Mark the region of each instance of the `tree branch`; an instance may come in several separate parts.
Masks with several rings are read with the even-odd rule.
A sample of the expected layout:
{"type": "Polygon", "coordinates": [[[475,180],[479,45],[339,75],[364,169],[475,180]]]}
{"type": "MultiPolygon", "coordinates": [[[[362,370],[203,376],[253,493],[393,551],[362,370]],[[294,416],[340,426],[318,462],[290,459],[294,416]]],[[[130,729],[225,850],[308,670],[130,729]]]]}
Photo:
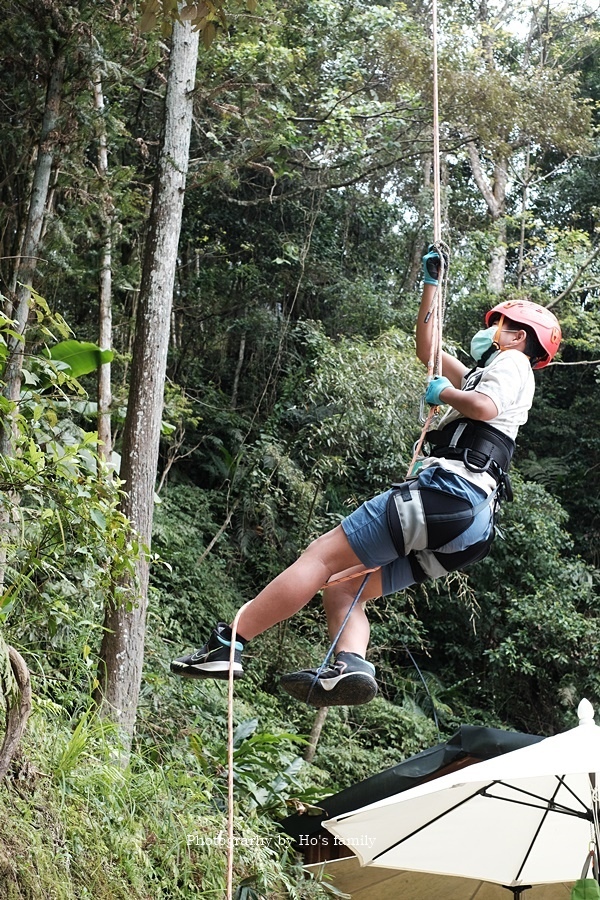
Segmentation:
{"type": "Polygon", "coordinates": [[[554,306],[571,293],[583,273],[592,262],[597,258],[600,253],[600,244],[598,244],[589,256],[583,263],[577,271],[571,281],[563,291],[546,306],[551,309],[554,306]]]}
{"type": "Polygon", "coordinates": [[[200,565],[204,561],[228,526],[239,503],[237,499],[228,513],[224,522],[220,527],[198,559],[196,565],[200,565]]]}
{"type": "Polygon", "coordinates": [[[567,362],[561,361],[553,361],[548,364],[548,366],[566,366],[589,365],[596,365],[600,364],[600,359],[595,360],[584,360],[567,362]]]}
{"type": "Polygon", "coordinates": [[[31,688],[29,672],[25,662],[22,657],[13,647],[8,646],[9,659],[19,693],[18,701],[11,703],[7,698],[6,728],[3,742],[0,751],[0,781],[5,776],[24,732],[31,709],[31,688]]]}

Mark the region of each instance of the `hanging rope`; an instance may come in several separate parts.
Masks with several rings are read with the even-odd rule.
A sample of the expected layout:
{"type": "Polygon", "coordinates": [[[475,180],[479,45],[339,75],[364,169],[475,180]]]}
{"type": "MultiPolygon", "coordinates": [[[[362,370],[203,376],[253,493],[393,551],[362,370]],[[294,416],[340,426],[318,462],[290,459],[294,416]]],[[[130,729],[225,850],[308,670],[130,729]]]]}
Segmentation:
{"type": "Polygon", "coordinates": [[[227,745],[228,801],[227,855],[226,900],[233,900],[234,815],[234,773],[233,756],[234,750],[233,737],[234,731],[233,727],[234,673],[233,667],[235,656],[235,647],[239,620],[242,613],[253,601],[248,601],[238,611],[231,626],[231,643],[229,661],[228,686],[228,738],[227,745]]]}
{"type": "MultiPolygon", "coordinates": [[[[443,323],[445,311],[445,298],[449,253],[449,247],[442,241],[440,156],[439,141],[439,93],[438,70],[438,48],[437,37],[438,31],[437,0],[433,0],[432,7],[432,90],[433,122],[432,126],[433,148],[433,233],[434,241],[431,249],[437,250],[440,261],[440,267],[437,287],[434,293],[431,306],[425,318],[426,323],[432,318],[432,336],[429,360],[427,366],[427,383],[435,376],[441,375],[442,365],[442,353],[443,323]]],[[[413,449],[413,455],[407,471],[407,478],[412,474],[415,464],[419,458],[426,435],[434,418],[438,411],[438,407],[431,407],[426,417],[421,415],[423,425],[421,434],[413,449]]]]}
{"type": "Polygon", "coordinates": [[[439,131],[439,100],[438,77],[437,44],[437,33],[438,29],[437,14],[437,0],[433,0],[432,9],[432,49],[433,59],[432,64],[433,114],[433,162],[434,202],[433,228],[434,244],[441,242],[441,195],[440,172],[439,131]]]}

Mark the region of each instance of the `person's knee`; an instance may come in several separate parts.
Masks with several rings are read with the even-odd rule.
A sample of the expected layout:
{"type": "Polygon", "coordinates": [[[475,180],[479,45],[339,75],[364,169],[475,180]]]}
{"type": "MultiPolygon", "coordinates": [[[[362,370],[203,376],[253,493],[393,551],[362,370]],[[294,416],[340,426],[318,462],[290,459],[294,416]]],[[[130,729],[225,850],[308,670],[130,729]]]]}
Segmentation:
{"type": "Polygon", "coordinates": [[[352,592],[346,589],[344,584],[343,585],[327,588],[323,591],[322,600],[324,609],[326,614],[336,609],[348,607],[352,601],[354,596],[352,592]]]}
{"type": "Polygon", "coordinates": [[[311,541],[304,552],[306,554],[321,556],[327,544],[326,537],[327,539],[327,534],[323,534],[311,541]]]}
{"type": "Polygon", "coordinates": [[[337,527],[315,539],[307,548],[303,555],[307,563],[313,567],[318,566],[324,584],[334,575],[357,566],[362,566],[361,562],[352,549],[341,526],[337,527]]]}

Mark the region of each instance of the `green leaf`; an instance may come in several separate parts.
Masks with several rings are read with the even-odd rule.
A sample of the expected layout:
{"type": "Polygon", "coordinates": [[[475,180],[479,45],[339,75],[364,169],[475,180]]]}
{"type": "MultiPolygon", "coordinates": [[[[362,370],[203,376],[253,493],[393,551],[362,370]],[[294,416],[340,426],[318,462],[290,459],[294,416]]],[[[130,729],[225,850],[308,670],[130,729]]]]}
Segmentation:
{"type": "Polygon", "coordinates": [[[101,350],[99,346],[93,343],[74,340],[65,340],[51,347],[46,353],[47,357],[56,362],[62,362],[69,366],[69,374],[74,378],[78,378],[95,370],[101,365],[112,361],[114,354],[112,350],[101,350]]]}
{"type": "Polygon", "coordinates": [[[106,527],[106,518],[102,512],[98,509],[92,506],[90,509],[90,517],[98,527],[103,531],[106,527]]]}
{"type": "Polygon", "coordinates": [[[234,746],[243,741],[255,732],[258,726],[258,719],[251,719],[241,723],[238,727],[237,727],[233,736],[233,742],[234,746]]]}

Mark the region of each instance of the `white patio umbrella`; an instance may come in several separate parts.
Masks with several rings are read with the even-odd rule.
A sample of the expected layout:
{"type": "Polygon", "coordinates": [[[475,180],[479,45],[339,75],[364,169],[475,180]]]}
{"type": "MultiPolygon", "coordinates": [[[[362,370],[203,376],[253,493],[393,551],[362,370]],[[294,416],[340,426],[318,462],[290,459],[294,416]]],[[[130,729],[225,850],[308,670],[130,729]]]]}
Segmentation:
{"type": "Polygon", "coordinates": [[[600,728],[595,725],[591,704],[585,699],[578,705],[579,727],[496,758],[488,760],[322,823],[336,838],[351,848],[364,865],[458,876],[508,886],[517,897],[525,886],[575,881],[579,876],[591,846],[598,847],[599,811],[597,780],[600,776],[600,728]]]}

